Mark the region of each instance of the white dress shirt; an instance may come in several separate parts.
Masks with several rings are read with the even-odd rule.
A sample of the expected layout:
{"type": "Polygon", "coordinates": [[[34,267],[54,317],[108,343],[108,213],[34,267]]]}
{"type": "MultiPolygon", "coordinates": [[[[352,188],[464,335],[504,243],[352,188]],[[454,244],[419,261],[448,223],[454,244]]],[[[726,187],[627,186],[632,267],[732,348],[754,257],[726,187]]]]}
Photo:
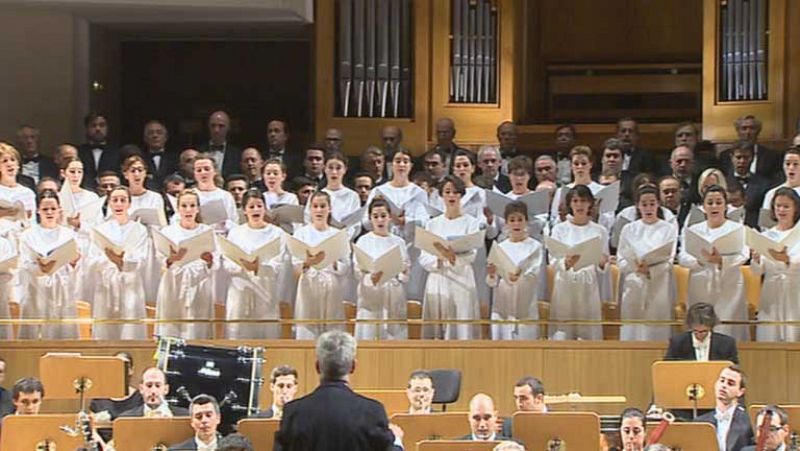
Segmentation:
{"type": "Polygon", "coordinates": [[[216,434],[211,442],[207,444],[202,441],[199,437],[195,436],[195,442],[197,446],[198,451],[217,451],[217,439],[216,434]]]}
{"type": "Polygon", "coordinates": [[[162,402],[158,408],[154,409],[150,408],[147,404],[144,405],[143,416],[146,417],[151,417],[170,418],[173,416],[171,411],[168,406],[167,402],[162,402]]]}
{"type": "Polygon", "coordinates": [[[710,345],[712,333],[710,331],[703,341],[698,341],[694,334],[692,334],[692,341],[695,353],[696,361],[703,362],[709,361],[709,357],[710,345]]]}
{"type": "Polygon", "coordinates": [[[716,433],[718,445],[720,451],[727,451],[727,437],[736,409],[736,405],[734,402],[725,412],[721,411],[717,408],[714,415],[717,421],[716,433]]]}

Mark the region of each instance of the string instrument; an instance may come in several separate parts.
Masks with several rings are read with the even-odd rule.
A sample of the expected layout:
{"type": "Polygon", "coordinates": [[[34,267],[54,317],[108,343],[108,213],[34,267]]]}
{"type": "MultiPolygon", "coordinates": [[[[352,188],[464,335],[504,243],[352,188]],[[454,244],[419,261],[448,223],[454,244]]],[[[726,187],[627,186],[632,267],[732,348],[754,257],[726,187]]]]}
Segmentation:
{"type": "Polygon", "coordinates": [[[658,443],[663,435],[671,424],[675,421],[675,416],[670,412],[666,411],[661,414],[661,419],[659,423],[647,438],[646,443],[651,444],[658,443]]]}
{"type": "Polygon", "coordinates": [[[764,413],[761,424],[759,427],[756,444],[756,451],[766,451],[766,442],[768,437],[770,433],[770,429],[772,424],[772,420],[773,412],[770,410],[766,410],[764,413]]]}
{"type": "Polygon", "coordinates": [[[77,423],[78,431],[83,438],[85,447],[84,449],[88,451],[101,451],[100,446],[95,439],[94,434],[94,430],[92,424],[90,415],[83,410],[78,413],[77,423]]]}
{"type": "Polygon", "coordinates": [[[789,441],[789,451],[796,451],[800,450],[799,444],[798,441],[798,436],[797,432],[793,431],[790,436],[789,441]]]}

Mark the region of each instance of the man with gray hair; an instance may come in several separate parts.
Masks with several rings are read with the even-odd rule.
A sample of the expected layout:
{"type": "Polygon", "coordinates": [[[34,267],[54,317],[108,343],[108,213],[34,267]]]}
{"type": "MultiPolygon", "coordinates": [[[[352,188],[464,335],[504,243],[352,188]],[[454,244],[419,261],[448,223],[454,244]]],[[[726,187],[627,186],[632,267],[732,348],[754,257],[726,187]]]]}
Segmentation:
{"type": "Polygon", "coordinates": [[[356,369],[356,342],[352,335],[341,331],[327,331],[318,338],[316,346],[316,370],[320,377],[320,385],[310,394],[286,404],[280,428],[275,437],[275,449],[279,451],[323,451],[384,451],[388,449],[402,450],[402,431],[397,427],[389,424],[384,407],[378,402],[355,393],[349,386],[349,377],[356,369]]]}
{"type": "MultiPolygon", "coordinates": [[[[762,130],[762,123],[759,119],[752,115],[746,115],[738,118],[733,124],[739,141],[753,145],[753,158],[750,168],[750,172],[755,173],[770,179],[774,179],[776,174],[782,174],[783,157],[781,153],[777,152],[758,143],[758,138],[762,130]]],[[[719,160],[722,166],[722,170],[727,174],[732,173],[732,158],[731,160],[732,149],[723,151],[719,156],[719,160]]],[[[775,180],[776,183],[784,181],[780,178],[775,180]]]]}
{"type": "Polygon", "coordinates": [[[500,171],[501,167],[504,162],[501,158],[501,154],[497,147],[493,146],[482,146],[479,150],[477,157],[478,165],[482,174],[487,180],[491,180],[494,189],[502,193],[506,193],[511,190],[511,185],[508,176],[500,171]]]}

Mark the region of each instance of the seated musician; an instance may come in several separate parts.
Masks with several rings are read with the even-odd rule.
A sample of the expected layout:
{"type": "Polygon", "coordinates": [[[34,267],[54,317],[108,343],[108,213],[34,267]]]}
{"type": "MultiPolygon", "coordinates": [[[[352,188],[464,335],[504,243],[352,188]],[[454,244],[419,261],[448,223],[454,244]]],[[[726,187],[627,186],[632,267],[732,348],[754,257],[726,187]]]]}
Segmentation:
{"type": "Polygon", "coordinates": [[[217,431],[221,421],[220,407],[216,399],[211,395],[201,394],[194,397],[190,405],[191,419],[191,426],[195,433],[195,436],[179,444],[169,447],[170,451],[196,450],[199,451],[217,451],[218,447],[218,443],[221,437],[217,431]]]}
{"type": "MultiPolygon", "coordinates": [[[[0,417],[5,416],[13,410],[13,406],[11,394],[11,391],[7,389],[0,385],[0,417]]],[[[0,356],[0,384],[4,383],[6,371],[6,361],[0,356]]]]}
{"type": "Polygon", "coordinates": [[[42,383],[39,379],[32,377],[28,377],[20,379],[16,382],[12,389],[12,402],[14,409],[10,414],[17,415],[38,415],[41,407],[44,395],[44,387],[42,383]]]}
{"type": "Polygon", "coordinates": [[[497,422],[498,418],[494,403],[491,397],[483,393],[479,393],[472,397],[469,404],[469,421],[471,430],[470,434],[460,438],[460,440],[483,441],[501,441],[510,439],[497,433],[497,422]]]}
{"type": "Polygon", "coordinates": [[[146,370],[143,374],[139,390],[144,400],[143,404],[128,410],[120,414],[119,417],[161,417],[190,416],[186,408],[170,406],[165,397],[169,393],[169,389],[164,372],[154,366],[146,370]]]}
{"type": "Polygon", "coordinates": [[[287,365],[280,365],[272,369],[270,377],[270,390],[272,394],[272,406],[267,410],[261,412],[254,416],[256,418],[268,418],[281,419],[284,405],[295,398],[298,388],[298,373],[296,369],[287,365]]]}
{"type": "Polygon", "coordinates": [[[717,435],[717,440],[720,451],[739,451],[753,443],[753,433],[750,421],[744,408],[739,403],[739,399],[745,394],[746,378],[739,366],[733,365],[723,369],[715,383],[714,392],[716,399],[716,409],[697,418],[697,422],[706,422],[714,425],[717,435]]]}
{"type": "Polygon", "coordinates": [[[494,447],[492,451],[525,451],[525,447],[517,442],[509,441],[503,441],[494,447]]]}
{"type": "MultiPolygon", "coordinates": [[[[543,384],[539,379],[531,376],[525,376],[518,381],[515,385],[513,393],[517,411],[547,413],[547,407],[544,401],[545,391],[543,384]]],[[[513,437],[512,426],[512,418],[503,418],[502,435],[508,437],[513,437]]]]}
{"type": "Polygon", "coordinates": [[[626,451],[642,451],[644,448],[645,438],[645,415],[639,408],[631,407],[626,409],[621,413],[620,436],[622,444],[622,449],[626,451]]]}
{"type": "Polygon", "coordinates": [[[410,405],[409,410],[409,414],[429,414],[432,410],[432,402],[435,391],[430,373],[424,370],[415,370],[410,376],[406,392],[410,405]]]}
{"type": "MultiPolygon", "coordinates": [[[[756,424],[757,425],[756,434],[757,442],[763,439],[760,437],[765,434],[763,451],[786,451],[788,448],[785,442],[790,433],[789,424],[788,425],[789,418],[787,412],[778,406],[774,405],[766,405],[758,412],[756,424]],[[764,425],[765,416],[767,412],[771,412],[771,420],[769,424],[764,425]]],[[[746,446],[742,451],[756,451],[756,446],[746,446]]]]}
{"type": "Polygon", "coordinates": [[[696,303],[690,307],[686,314],[685,323],[689,330],[671,338],[664,360],[686,360],[707,361],[728,360],[738,365],[739,361],[735,339],[727,335],[713,332],[713,328],[720,322],[712,305],[705,303],[696,303]]]}

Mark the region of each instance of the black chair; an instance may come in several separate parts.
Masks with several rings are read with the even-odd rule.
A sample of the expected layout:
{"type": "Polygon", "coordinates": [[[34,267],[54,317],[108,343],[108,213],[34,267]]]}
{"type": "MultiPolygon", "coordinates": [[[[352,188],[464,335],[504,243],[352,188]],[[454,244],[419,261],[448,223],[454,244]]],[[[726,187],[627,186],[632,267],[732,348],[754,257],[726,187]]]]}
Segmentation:
{"type": "Polygon", "coordinates": [[[462,375],[461,371],[452,369],[436,369],[429,371],[435,392],[432,402],[434,404],[441,404],[443,413],[446,410],[446,405],[458,401],[460,393],[462,375]]]}

